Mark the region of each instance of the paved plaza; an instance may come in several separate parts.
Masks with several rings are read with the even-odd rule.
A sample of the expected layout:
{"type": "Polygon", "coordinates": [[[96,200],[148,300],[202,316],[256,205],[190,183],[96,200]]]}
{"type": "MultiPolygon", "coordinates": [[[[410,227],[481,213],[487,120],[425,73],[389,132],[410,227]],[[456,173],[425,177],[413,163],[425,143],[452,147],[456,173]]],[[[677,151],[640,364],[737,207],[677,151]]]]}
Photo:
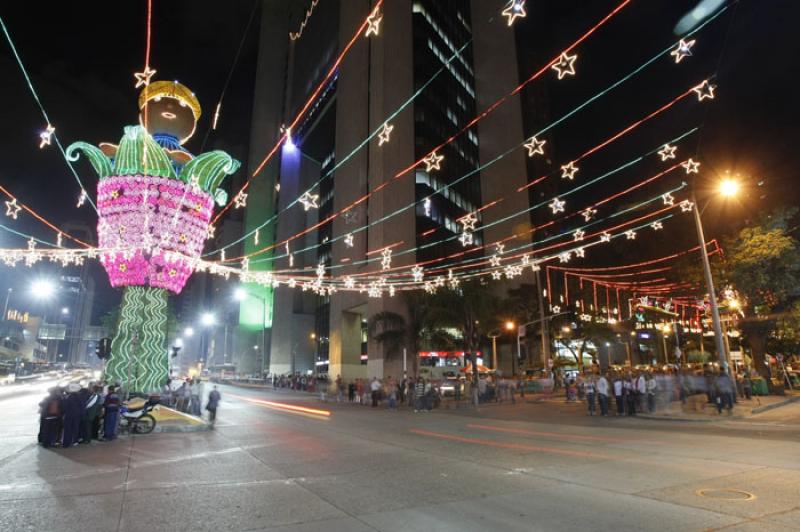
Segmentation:
{"type": "Polygon", "coordinates": [[[36,445],[36,393],[0,397],[5,415],[0,434],[0,530],[59,530],[63,531],[246,530],[304,531],[537,530],[797,530],[800,526],[800,476],[796,450],[800,432],[790,410],[765,420],[681,423],[651,420],[586,417],[580,405],[557,402],[438,411],[422,414],[316,401],[310,395],[224,387],[219,423],[214,431],[139,436],[65,450],[46,450],[36,445]],[[283,406],[328,410],[328,416],[283,406]]]}

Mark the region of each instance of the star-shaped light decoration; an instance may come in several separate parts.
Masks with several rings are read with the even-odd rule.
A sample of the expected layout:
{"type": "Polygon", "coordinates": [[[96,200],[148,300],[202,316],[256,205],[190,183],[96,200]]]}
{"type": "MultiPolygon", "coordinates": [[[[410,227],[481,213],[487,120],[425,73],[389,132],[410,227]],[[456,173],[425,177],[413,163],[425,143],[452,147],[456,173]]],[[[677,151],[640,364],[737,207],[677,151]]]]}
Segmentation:
{"type": "Polygon", "coordinates": [[[432,203],[430,198],[426,198],[423,203],[423,205],[424,211],[426,216],[429,217],[431,216],[431,205],[432,203]]]}
{"type": "Polygon", "coordinates": [[[541,267],[539,263],[538,262],[534,262],[531,266],[531,269],[533,272],[537,272],[541,270],[541,267]]]}
{"type": "Polygon", "coordinates": [[[344,285],[346,289],[351,290],[355,287],[355,281],[352,277],[348,276],[344,278],[344,285]]]}
{"type": "Polygon", "coordinates": [[[680,164],[686,170],[686,174],[699,173],[700,163],[690,158],[686,161],[680,164]]]}
{"type": "Polygon", "coordinates": [[[530,263],[530,254],[527,254],[527,253],[522,256],[521,261],[522,266],[528,266],[530,263]]]}
{"type": "Polygon", "coordinates": [[[550,67],[557,72],[559,81],[568,75],[575,75],[575,71],[574,64],[577,58],[577,54],[571,56],[566,53],[562,53],[558,62],[555,63],[550,67]]]}
{"type": "Polygon", "coordinates": [[[211,224],[208,225],[206,232],[206,239],[209,240],[214,238],[215,232],[215,226],[211,224]]]}
{"type": "Polygon", "coordinates": [[[63,235],[60,231],[58,234],[57,232],[57,238],[56,247],[62,248],[63,239],[63,235]]]}
{"type": "Polygon", "coordinates": [[[556,314],[560,313],[561,309],[561,307],[557,305],[551,307],[552,313],[556,314]]]}
{"type": "Polygon", "coordinates": [[[511,0],[511,3],[502,11],[501,15],[508,18],[507,23],[509,27],[513,25],[517,18],[523,18],[527,15],[525,7],[525,0],[511,0]]]}
{"type": "Polygon", "coordinates": [[[246,203],[248,194],[243,191],[240,191],[236,196],[234,199],[235,208],[241,208],[246,207],[246,203]]]}
{"type": "Polygon", "coordinates": [[[435,286],[439,287],[443,287],[445,283],[445,281],[444,277],[440,276],[437,276],[434,282],[435,286]]]}
{"type": "Polygon", "coordinates": [[[656,231],[663,229],[663,223],[659,221],[654,221],[654,222],[650,224],[651,228],[656,231]]]}
{"type": "Polygon", "coordinates": [[[591,207],[588,208],[581,212],[581,214],[586,222],[588,222],[596,215],[598,211],[595,209],[591,207]]]}
{"type": "Polygon", "coordinates": [[[543,148],[546,143],[546,140],[539,140],[534,136],[529,139],[524,145],[528,152],[528,157],[532,157],[537,154],[544,154],[543,148]]]}
{"type": "Polygon", "coordinates": [[[584,258],[585,256],[585,249],[584,247],[580,247],[575,250],[575,256],[579,258],[584,258]]]}
{"type": "Polygon", "coordinates": [[[312,208],[318,209],[319,207],[318,203],[319,195],[314,194],[310,194],[307,190],[298,200],[304,207],[304,211],[307,211],[312,208]]]}
{"type": "Polygon", "coordinates": [[[565,208],[565,201],[561,200],[558,198],[554,198],[552,202],[548,205],[551,209],[553,214],[557,214],[559,212],[564,212],[565,208]]]}
{"type": "Polygon", "coordinates": [[[458,220],[463,226],[463,231],[465,232],[470,231],[474,231],[478,221],[477,215],[474,213],[469,213],[458,220]]]}
{"type": "Polygon", "coordinates": [[[662,149],[657,152],[661,159],[661,161],[666,161],[669,159],[676,159],[676,152],[677,148],[676,146],[672,146],[668,143],[662,147],[662,149]]]}
{"type": "Polygon", "coordinates": [[[429,294],[433,294],[436,292],[436,288],[433,283],[429,282],[431,281],[426,281],[424,284],[424,288],[425,292],[429,294]]]}
{"type": "Polygon", "coordinates": [[[432,170],[441,170],[440,165],[444,158],[444,156],[439,155],[434,151],[422,160],[426,164],[426,171],[429,172],[432,170]]]}
{"type": "Polygon", "coordinates": [[[666,193],[661,196],[663,201],[664,205],[670,206],[674,205],[675,199],[672,195],[671,193],[666,193]]]}
{"type": "Polygon", "coordinates": [[[418,265],[415,265],[411,270],[414,281],[418,283],[423,281],[424,276],[424,271],[422,267],[418,265]]]}
{"type": "Polygon", "coordinates": [[[559,259],[560,263],[568,263],[572,256],[572,252],[570,251],[566,251],[559,254],[559,259]]]}
{"type": "Polygon", "coordinates": [[[490,257],[490,265],[493,267],[499,267],[501,263],[501,259],[499,255],[495,254],[490,257]]]}
{"type": "Polygon", "coordinates": [[[679,206],[680,206],[682,212],[691,212],[694,206],[694,203],[687,199],[680,202],[679,206]]]}
{"type": "Polygon", "coordinates": [[[679,64],[685,57],[692,56],[693,54],[691,49],[696,42],[696,40],[694,39],[687,41],[681,38],[676,48],[669,54],[673,56],[676,64],[679,64]]]}
{"type": "Polygon", "coordinates": [[[146,65],[144,71],[133,73],[136,80],[135,88],[140,88],[141,86],[145,86],[149,85],[152,77],[156,74],[156,70],[148,68],[150,67],[146,65]]]}
{"type": "Polygon", "coordinates": [[[381,252],[382,258],[381,262],[382,270],[386,271],[391,268],[391,261],[392,251],[390,248],[386,248],[381,252]]]}
{"type": "Polygon", "coordinates": [[[354,245],[354,237],[352,233],[348,233],[344,238],[344,243],[348,248],[352,248],[354,245]]]}
{"type": "Polygon", "coordinates": [[[577,229],[573,234],[574,241],[578,242],[584,240],[585,233],[582,229],[577,229]]]}
{"type": "Polygon", "coordinates": [[[257,245],[259,244],[260,236],[260,229],[256,229],[254,235],[254,244],[257,245]]]}
{"type": "Polygon", "coordinates": [[[574,161],[572,161],[567,164],[561,166],[562,176],[560,176],[564,179],[574,180],[574,175],[578,172],[579,168],[576,166],[574,161]]]}
{"type": "Polygon", "coordinates": [[[460,234],[459,240],[464,248],[474,244],[474,234],[468,231],[465,231],[460,234]]]}
{"type": "Polygon", "coordinates": [[[495,280],[500,280],[502,277],[502,272],[499,270],[493,270],[491,273],[492,278],[495,280]]]}
{"type": "Polygon", "coordinates": [[[82,189],[79,196],[76,207],[77,205],[78,209],[79,207],[83,206],[88,196],[85,189],[82,189]]]}
{"type": "Polygon", "coordinates": [[[505,248],[505,244],[503,243],[497,243],[495,244],[496,252],[497,254],[502,255],[504,252],[505,248]]]}
{"type": "Polygon", "coordinates": [[[379,35],[380,28],[380,24],[382,20],[382,16],[378,5],[367,18],[367,28],[365,32],[365,37],[369,37],[372,35],[379,35]]]}
{"type": "Polygon", "coordinates": [[[716,85],[711,84],[707,79],[700,84],[696,86],[692,89],[697,95],[698,101],[702,101],[706,99],[714,99],[715,95],[716,85]]]}
{"type": "Polygon", "coordinates": [[[378,145],[381,146],[386,143],[390,142],[390,135],[394,128],[394,126],[387,122],[383,124],[383,125],[381,130],[378,135],[378,139],[379,141],[378,145]]]}
{"type": "Polygon", "coordinates": [[[51,125],[49,123],[46,127],[46,129],[39,134],[40,139],[40,143],[39,148],[41,149],[47,145],[51,145],[51,140],[52,136],[56,129],[51,125]]]}
{"type": "Polygon", "coordinates": [[[9,201],[5,201],[6,209],[6,216],[16,220],[18,218],[18,214],[22,207],[18,205],[16,197],[9,201]]]}
{"type": "Polygon", "coordinates": [[[628,240],[635,240],[636,238],[636,231],[632,229],[625,231],[625,235],[628,240]]]}
{"type": "Polygon", "coordinates": [[[324,262],[320,262],[317,267],[316,270],[316,274],[318,278],[321,278],[325,276],[325,267],[324,262]]]}

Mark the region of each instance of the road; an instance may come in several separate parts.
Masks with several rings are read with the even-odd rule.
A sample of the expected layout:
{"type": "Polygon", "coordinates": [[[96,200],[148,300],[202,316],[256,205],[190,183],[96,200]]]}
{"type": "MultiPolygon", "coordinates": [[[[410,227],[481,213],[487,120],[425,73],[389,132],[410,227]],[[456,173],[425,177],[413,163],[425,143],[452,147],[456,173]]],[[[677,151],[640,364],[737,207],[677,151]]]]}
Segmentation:
{"type": "Polygon", "coordinates": [[[800,464],[797,453],[800,431],[791,418],[757,422],[683,423],[647,420],[586,417],[578,405],[547,403],[416,414],[352,405],[322,404],[307,395],[221,386],[223,397],[216,431],[142,436],[64,450],[47,450],[35,445],[37,394],[0,398],[4,419],[0,427],[0,530],[121,531],[188,530],[351,531],[521,531],[728,530],[733,531],[800,530],[800,464]],[[329,416],[287,409],[283,406],[329,410],[329,416]]]}

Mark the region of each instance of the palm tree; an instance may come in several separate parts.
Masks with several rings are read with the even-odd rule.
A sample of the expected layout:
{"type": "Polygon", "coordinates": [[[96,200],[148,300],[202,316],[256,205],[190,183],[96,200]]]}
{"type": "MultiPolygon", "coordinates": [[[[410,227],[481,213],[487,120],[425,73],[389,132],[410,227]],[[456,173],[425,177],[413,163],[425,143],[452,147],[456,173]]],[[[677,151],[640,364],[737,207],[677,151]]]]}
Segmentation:
{"type": "Polygon", "coordinates": [[[441,328],[444,314],[443,309],[438,305],[439,301],[436,297],[420,291],[407,291],[402,294],[407,307],[407,317],[391,311],[382,311],[375,314],[370,318],[368,325],[368,335],[375,341],[383,345],[388,356],[397,356],[404,346],[411,352],[411,375],[417,375],[418,354],[423,346],[427,346],[433,349],[445,349],[451,347],[454,342],[453,336],[441,328]]]}

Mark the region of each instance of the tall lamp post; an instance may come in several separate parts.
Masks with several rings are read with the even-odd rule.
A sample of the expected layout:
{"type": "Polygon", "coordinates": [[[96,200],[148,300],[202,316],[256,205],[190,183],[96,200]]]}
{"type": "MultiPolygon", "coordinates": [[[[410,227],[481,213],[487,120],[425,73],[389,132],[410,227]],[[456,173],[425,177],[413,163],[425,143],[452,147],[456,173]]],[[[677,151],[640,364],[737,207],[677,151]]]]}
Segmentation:
{"type": "MultiPolygon", "coordinates": [[[[701,216],[701,212],[693,188],[691,197],[693,212],[700,248],[706,286],[709,295],[716,348],[720,365],[727,374],[728,371],[727,356],[722,329],[720,316],[710,264],[701,216]]],[[[728,179],[724,179],[720,184],[719,189],[719,193],[725,197],[733,197],[738,193],[739,187],[738,182],[728,179]]]]}

